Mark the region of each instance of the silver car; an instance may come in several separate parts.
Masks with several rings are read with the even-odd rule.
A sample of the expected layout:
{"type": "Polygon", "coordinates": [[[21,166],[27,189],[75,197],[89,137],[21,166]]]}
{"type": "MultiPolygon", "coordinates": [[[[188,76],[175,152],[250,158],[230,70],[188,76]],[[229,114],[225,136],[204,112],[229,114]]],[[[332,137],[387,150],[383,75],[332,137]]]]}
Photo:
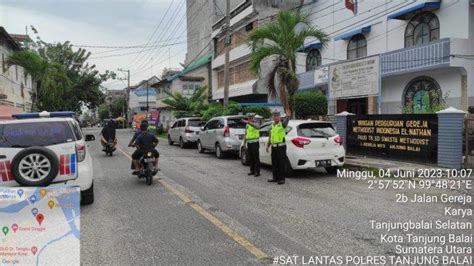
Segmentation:
{"type": "Polygon", "coordinates": [[[235,116],[224,116],[212,118],[201,129],[197,143],[198,152],[203,153],[207,150],[214,151],[216,152],[216,156],[221,159],[225,157],[226,153],[233,152],[238,153],[245,134],[245,128],[246,124],[241,121],[246,118],[243,116],[233,115],[235,116]]]}
{"type": "Polygon", "coordinates": [[[174,122],[172,126],[168,132],[168,141],[169,145],[173,145],[176,142],[178,142],[181,148],[185,148],[188,145],[196,143],[200,129],[203,123],[199,117],[189,117],[187,118],[181,118],[174,122]]]}

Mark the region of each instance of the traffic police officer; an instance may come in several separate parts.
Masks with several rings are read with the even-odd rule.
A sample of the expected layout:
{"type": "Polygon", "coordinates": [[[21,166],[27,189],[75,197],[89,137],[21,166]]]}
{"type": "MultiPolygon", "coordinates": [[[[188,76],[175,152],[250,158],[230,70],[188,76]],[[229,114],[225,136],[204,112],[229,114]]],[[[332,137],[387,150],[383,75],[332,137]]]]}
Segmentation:
{"type": "Polygon", "coordinates": [[[268,182],[276,182],[279,184],[285,184],[285,168],[287,164],[286,161],[286,143],[285,141],[286,133],[285,129],[287,125],[289,120],[289,115],[282,121],[279,111],[275,110],[273,113],[273,123],[269,132],[269,141],[266,148],[266,152],[268,152],[271,145],[271,156],[272,166],[273,178],[268,180],[268,182]]]}
{"type": "Polygon", "coordinates": [[[255,121],[255,113],[247,113],[248,120],[244,122],[246,122],[246,130],[245,132],[244,147],[247,143],[247,148],[248,160],[250,167],[250,171],[247,175],[253,175],[256,177],[260,176],[260,170],[259,147],[259,139],[260,135],[259,130],[259,125],[255,121]]]}

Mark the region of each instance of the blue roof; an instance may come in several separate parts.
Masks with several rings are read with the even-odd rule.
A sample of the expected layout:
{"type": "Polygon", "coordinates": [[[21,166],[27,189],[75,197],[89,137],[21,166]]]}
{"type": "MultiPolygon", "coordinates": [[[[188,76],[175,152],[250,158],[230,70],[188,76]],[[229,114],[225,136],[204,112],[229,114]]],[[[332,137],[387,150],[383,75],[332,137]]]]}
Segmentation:
{"type": "Polygon", "coordinates": [[[312,42],[305,44],[297,49],[297,52],[304,52],[308,50],[315,49],[319,49],[323,46],[322,45],[319,41],[317,42],[312,42]]]}
{"type": "Polygon", "coordinates": [[[428,10],[435,10],[440,8],[441,4],[440,2],[424,2],[426,3],[421,3],[405,9],[388,15],[387,19],[406,19],[406,15],[410,14],[417,11],[428,10]]]}
{"type": "Polygon", "coordinates": [[[241,106],[282,106],[282,104],[278,102],[264,102],[260,103],[240,103],[241,106]]]}
{"type": "MultiPolygon", "coordinates": [[[[133,91],[136,95],[140,97],[141,96],[147,96],[147,88],[145,87],[141,87],[133,91]]],[[[156,96],[156,93],[155,88],[149,87],[148,90],[148,96],[156,96]]]]}
{"type": "Polygon", "coordinates": [[[361,27],[361,28],[346,32],[336,36],[334,39],[336,41],[350,38],[358,34],[362,34],[369,33],[371,30],[371,25],[363,27],[361,27]]]}

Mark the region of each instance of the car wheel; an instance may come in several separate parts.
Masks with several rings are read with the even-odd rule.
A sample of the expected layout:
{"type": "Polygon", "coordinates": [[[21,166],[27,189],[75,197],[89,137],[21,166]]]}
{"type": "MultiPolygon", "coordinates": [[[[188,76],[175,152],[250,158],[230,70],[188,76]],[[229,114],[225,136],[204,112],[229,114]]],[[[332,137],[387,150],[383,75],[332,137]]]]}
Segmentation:
{"type": "Polygon", "coordinates": [[[204,153],[205,151],[205,150],[202,146],[201,142],[198,140],[197,143],[197,149],[199,153],[204,153]]]}
{"type": "Polygon", "coordinates": [[[180,148],[184,149],[185,148],[185,144],[182,138],[183,137],[180,137],[179,142],[179,144],[180,148]]]}
{"type": "Polygon", "coordinates": [[[171,139],[170,135],[168,135],[168,143],[169,145],[173,145],[174,143],[171,139]]]}
{"type": "Polygon", "coordinates": [[[216,154],[217,158],[221,159],[225,158],[225,155],[221,148],[220,144],[218,143],[217,143],[215,148],[216,152],[216,154]]]}
{"type": "Polygon", "coordinates": [[[93,203],[94,201],[94,188],[93,183],[90,188],[84,191],[81,191],[81,204],[84,205],[89,205],[93,203]]]}
{"type": "Polygon", "coordinates": [[[47,148],[41,147],[30,147],[22,150],[13,158],[11,168],[12,173],[16,182],[23,186],[48,186],[57,175],[59,170],[59,162],[55,153],[47,148]]]}
{"type": "Polygon", "coordinates": [[[242,165],[248,166],[248,153],[247,149],[243,148],[242,147],[241,156],[241,161],[242,165]]]}
{"type": "Polygon", "coordinates": [[[331,167],[325,167],[326,172],[329,174],[336,174],[338,169],[340,168],[337,166],[333,166],[331,167]]]}
{"type": "Polygon", "coordinates": [[[286,158],[285,169],[285,176],[288,177],[294,176],[295,173],[288,158],[286,158]]]}

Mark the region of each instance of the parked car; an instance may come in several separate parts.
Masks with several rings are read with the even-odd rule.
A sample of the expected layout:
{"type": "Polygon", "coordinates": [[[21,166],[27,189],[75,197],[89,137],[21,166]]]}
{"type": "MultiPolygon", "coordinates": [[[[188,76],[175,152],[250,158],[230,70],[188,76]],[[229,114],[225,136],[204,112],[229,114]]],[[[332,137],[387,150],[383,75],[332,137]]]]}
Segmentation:
{"type": "Polygon", "coordinates": [[[19,186],[47,186],[57,184],[61,185],[65,184],[80,187],[82,204],[92,204],[94,200],[93,179],[93,168],[91,156],[87,151],[86,141],[96,140],[94,135],[83,135],[78,122],[72,118],[73,112],[43,112],[39,113],[25,113],[14,115],[14,120],[0,121],[0,186],[14,187],[19,186]]]}
{"type": "Polygon", "coordinates": [[[195,144],[198,139],[198,135],[200,131],[200,128],[203,124],[202,120],[198,117],[190,117],[186,118],[181,118],[174,122],[168,132],[168,141],[169,145],[173,145],[177,141],[182,149],[189,144],[195,144]]]}
{"type": "MultiPolygon", "coordinates": [[[[331,174],[336,173],[338,169],[344,164],[345,158],[345,150],[342,144],[342,139],[335,131],[331,123],[326,121],[306,120],[290,120],[286,129],[287,134],[286,139],[288,161],[286,166],[288,174],[292,174],[293,170],[320,168],[324,167],[327,172],[331,174]]],[[[259,142],[260,146],[259,153],[261,164],[271,165],[271,150],[268,154],[265,149],[269,139],[268,135],[272,122],[267,122],[262,125],[260,129],[260,138],[259,142]]],[[[248,157],[246,147],[241,145],[239,154],[240,154],[242,164],[248,165],[248,157]]]]}
{"type": "Polygon", "coordinates": [[[225,157],[226,153],[233,152],[238,153],[239,150],[244,137],[246,124],[241,121],[246,117],[237,115],[231,116],[221,116],[210,119],[201,129],[201,131],[198,136],[197,147],[199,153],[204,153],[206,150],[215,151],[217,157],[221,159],[225,157]]]}

